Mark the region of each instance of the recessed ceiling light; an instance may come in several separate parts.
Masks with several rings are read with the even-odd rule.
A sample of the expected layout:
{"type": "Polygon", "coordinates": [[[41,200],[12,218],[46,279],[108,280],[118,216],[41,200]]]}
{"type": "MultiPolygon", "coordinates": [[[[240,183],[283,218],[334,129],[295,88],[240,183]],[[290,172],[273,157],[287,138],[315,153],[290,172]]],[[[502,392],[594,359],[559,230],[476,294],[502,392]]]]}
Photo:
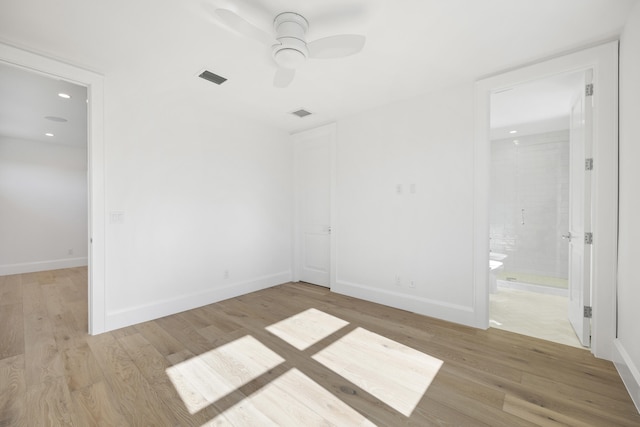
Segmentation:
{"type": "Polygon", "coordinates": [[[61,117],[53,116],[45,116],[44,118],[48,120],[61,123],[69,121],[66,119],[61,117]]]}
{"type": "Polygon", "coordinates": [[[58,93],[58,96],[65,99],[70,99],[71,97],[72,96],[66,93],[58,93]]]}
{"type": "Polygon", "coordinates": [[[519,145],[519,140],[515,139],[517,140],[513,140],[513,142],[515,145],[519,145]]]}
{"type": "Polygon", "coordinates": [[[45,133],[45,136],[52,137],[55,135],[52,133],[45,133]]]}
{"type": "Polygon", "coordinates": [[[510,134],[514,134],[517,133],[517,130],[513,130],[509,131],[510,134]]]}

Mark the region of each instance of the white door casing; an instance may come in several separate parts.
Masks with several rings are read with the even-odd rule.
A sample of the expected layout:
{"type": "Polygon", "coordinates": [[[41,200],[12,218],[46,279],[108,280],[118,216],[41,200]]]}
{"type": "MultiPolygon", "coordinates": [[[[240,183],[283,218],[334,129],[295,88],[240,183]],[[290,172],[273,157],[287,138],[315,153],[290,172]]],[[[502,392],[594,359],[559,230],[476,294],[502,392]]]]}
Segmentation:
{"type": "Polygon", "coordinates": [[[489,219],[490,153],[489,130],[490,98],[492,93],[535,80],[563,73],[593,70],[594,93],[593,98],[593,150],[594,168],[591,174],[592,216],[591,229],[593,236],[591,267],[591,304],[593,308],[591,350],[596,357],[612,360],[616,330],[617,216],[618,136],[618,40],[533,63],[521,68],[484,78],[476,82],[474,157],[474,244],[474,307],[475,325],[483,329],[489,326],[488,258],[489,250],[489,219]]]}
{"type": "Polygon", "coordinates": [[[295,187],[295,209],[294,280],[306,282],[327,287],[331,286],[331,255],[332,239],[331,218],[332,178],[335,132],[335,125],[329,125],[294,135],[293,140],[294,147],[295,187]]]}
{"type": "MultiPolygon", "coordinates": [[[[572,104],[570,116],[570,156],[569,227],[568,233],[562,237],[568,240],[569,248],[569,292],[568,317],[582,345],[586,347],[590,347],[591,331],[590,318],[585,316],[584,307],[591,307],[591,245],[585,242],[586,233],[591,231],[591,171],[587,171],[585,161],[592,156],[591,138],[592,124],[592,97],[585,95],[586,91],[582,89],[572,104]]],[[[585,70],[584,87],[592,82],[592,70],[585,70]]]]}

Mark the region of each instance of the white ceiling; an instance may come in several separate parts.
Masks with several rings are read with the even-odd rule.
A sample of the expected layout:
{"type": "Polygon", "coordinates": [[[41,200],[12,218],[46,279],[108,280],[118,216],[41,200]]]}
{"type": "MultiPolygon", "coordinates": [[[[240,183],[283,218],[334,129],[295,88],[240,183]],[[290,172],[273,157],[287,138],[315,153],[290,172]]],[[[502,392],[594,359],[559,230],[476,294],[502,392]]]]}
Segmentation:
{"type": "Polygon", "coordinates": [[[553,131],[569,129],[569,115],[572,103],[584,89],[584,72],[575,72],[550,77],[534,81],[501,91],[492,95],[491,100],[490,126],[492,140],[553,131]]]}
{"type": "Polygon", "coordinates": [[[9,65],[0,62],[0,135],[36,141],[81,147],[86,147],[87,139],[87,113],[86,88],[9,65]],[[67,99],[57,95],[62,92],[72,97],[67,99]]]}
{"type": "Polygon", "coordinates": [[[161,97],[168,95],[198,107],[234,113],[292,132],[312,127],[385,104],[466,82],[516,66],[617,36],[635,0],[322,0],[301,2],[292,0],[209,0],[205,1],[125,0],[3,0],[0,15],[0,40],[50,55],[99,72],[106,76],[107,91],[112,82],[161,97]],[[294,11],[305,15],[310,22],[308,40],[340,33],[359,33],[368,36],[365,48],[360,54],[339,60],[313,60],[304,65],[289,88],[277,89],[272,86],[274,68],[266,46],[232,33],[215,22],[208,9],[226,5],[235,8],[255,24],[269,30],[271,16],[283,11],[294,11]],[[205,68],[230,79],[220,87],[196,77],[205,68]],[[301,119],[288,113],[303,107],[315,114],[301,119]]]}

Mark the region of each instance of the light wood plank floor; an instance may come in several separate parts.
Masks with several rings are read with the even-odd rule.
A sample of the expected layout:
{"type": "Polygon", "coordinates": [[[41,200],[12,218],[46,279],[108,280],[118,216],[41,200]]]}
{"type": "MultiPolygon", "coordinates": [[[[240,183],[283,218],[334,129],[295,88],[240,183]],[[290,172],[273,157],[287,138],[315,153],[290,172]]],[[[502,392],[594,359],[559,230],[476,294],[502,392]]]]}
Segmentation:
{"type": "Polygon", "coordinates": [[[324,288],[303,284],[287,284],[97,336],[87,336],[87,301],[86,268],[78,268],[0,277],[0,426],[102,426],[301,425],[454,426],[639,426],[640,418],[611,362],[596,359],[587,351],[495,329],[477,330],[331,293],[324,288]]]}

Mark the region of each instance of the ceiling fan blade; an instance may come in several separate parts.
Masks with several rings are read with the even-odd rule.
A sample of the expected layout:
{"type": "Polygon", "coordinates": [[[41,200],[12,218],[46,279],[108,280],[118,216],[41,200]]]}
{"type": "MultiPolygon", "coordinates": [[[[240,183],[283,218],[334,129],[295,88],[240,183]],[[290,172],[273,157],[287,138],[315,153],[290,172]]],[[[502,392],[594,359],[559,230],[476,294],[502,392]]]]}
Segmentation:
{"type": "Polygon", "coordinates": [[[251,38],[263,43],[270,44],[274,43],[274,37],[266,32],[250,23],[234,12],[227,9],[219,8],[214,10],[215,17],[227,27],[241,35],[251,38]]]}
{"type": "Polygon", "coordinates": [[[366,37],[362,35],[350,34],[340,35],[332,36],[315,40],[307,44],[307,47],[309,51],[309,57],[322,59],[337,58],[343,57],[355,54],[361,51],[364,46],[366,39],[366,37]]]}
{"type": "Polygon", "coordinates": [[[288,86],[293,81],[295,74],[295,69],[278,68],[274,77],[273,83],[275,87],[280,88],[284,88],[288,86]]]}

